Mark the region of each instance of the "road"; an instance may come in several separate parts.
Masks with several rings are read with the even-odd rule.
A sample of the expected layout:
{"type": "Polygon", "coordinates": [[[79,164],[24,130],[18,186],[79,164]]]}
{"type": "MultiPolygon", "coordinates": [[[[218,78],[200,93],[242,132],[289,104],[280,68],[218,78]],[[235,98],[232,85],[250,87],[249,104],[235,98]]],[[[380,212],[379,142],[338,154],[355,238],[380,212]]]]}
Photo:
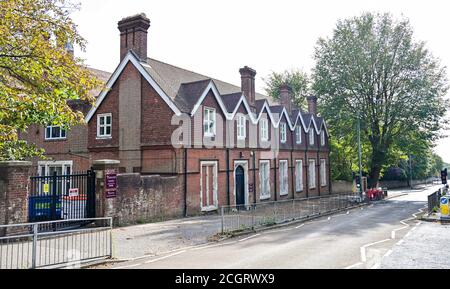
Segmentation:
{"type": "Polygon", "coordinates": [[[223,242],[183,248],[159,256],[147,257],[130,262],[115,264],[112,268],[145,268],[152,269],[161,268],[184,269],[241,269],[302,268],[377,268],[380,264],[383,257],[411,230],[419,223],[413,216],[425,208],[427,196],[440,186],[435,186],[420,190],[408,192],[408,194],[336,215],[280,228],[230,239],[223,242]]]}

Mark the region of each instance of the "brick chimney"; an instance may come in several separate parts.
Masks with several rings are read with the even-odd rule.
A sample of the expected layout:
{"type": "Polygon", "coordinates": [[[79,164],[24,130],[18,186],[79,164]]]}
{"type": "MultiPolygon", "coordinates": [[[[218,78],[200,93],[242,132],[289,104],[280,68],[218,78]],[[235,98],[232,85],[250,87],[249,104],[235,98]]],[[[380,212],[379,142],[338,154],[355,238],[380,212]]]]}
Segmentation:
{"type": "Polygon", "coordinates": [[[280,87],[280,104],[284,106],[286,109],[289,115],[291,115],[293,107],[292,95],[292,91],[291,87],[287,84],[282,84],[280,87]]]}
{"type": "Polygon", "coordinates": [[[252,109],[252,110],[256,110],[255,101],[255,81],[256,71],[251,68],[247,66],[243,67],[239,71],[241,75],[241,90],[244,94],[248,102],[252,109]]]}
{"type": "Polygon", "coordinates": [[[308,112],[313,115],[317,115],[317,97],[315,96],[309,96],[307,97],[308,107],[308,112]]]}
{"type": "Polygon", "coordinates": [[[141,61],[147,61],[147,32],[150,25],[150,21],[144,13],[124,18],[118,22],[118,28],[120,32],[120,60],[121,62],[130,49],[137,54],[141,61]]]}

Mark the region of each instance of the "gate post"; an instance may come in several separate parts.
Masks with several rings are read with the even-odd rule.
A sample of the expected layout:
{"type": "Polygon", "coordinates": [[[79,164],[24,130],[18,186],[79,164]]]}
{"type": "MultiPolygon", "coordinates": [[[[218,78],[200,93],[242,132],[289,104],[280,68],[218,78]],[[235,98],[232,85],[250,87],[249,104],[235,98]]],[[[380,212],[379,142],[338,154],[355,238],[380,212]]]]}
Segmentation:
{"type": "MultiPolygon", "coordinates": [[[[29,175],[32,164],[31,162],[19,161],[5,161],[0,163],[0,224],[28,223],[28,193],[29,175]]],[[[6,232],[0,232],[0,234],[6,234],[6,232]]]]}
{"type": "Polygon", "coordinates": [[[95,187],[96,190],[95,195],[96,195],[95,202],[97,217],[114,217],[115,213],[114,207],[116,197],[108,198],[106,192],[106,186],[105,182],[106,172],[111,170],[117,172],[118,174],[118,170],[120,162],[119,160],[96,160],[92,162],[92,167],[96,174],[95,187]]]}

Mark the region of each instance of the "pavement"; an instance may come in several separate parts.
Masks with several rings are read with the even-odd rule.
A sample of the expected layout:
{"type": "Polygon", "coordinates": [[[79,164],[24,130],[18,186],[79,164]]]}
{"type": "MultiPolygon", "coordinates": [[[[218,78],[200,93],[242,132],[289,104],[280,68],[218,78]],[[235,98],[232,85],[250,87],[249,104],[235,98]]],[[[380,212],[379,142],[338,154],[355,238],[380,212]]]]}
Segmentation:
{"type": "Polygon", "coordinates": [[[380,268],[385,269],[397,269],[401,268],[406,269],[450,269],[450,250],[448,250],[448,245],[450,242],[450,225],[444,225],[437,223],[423,222],[404,237],[402,242],[397,243],[388,255],[381,262],[380,268]]]}
{"type": "Polygon", "coordinates": [[[153,256],[160,255],[175,249],[207,243],[209,237],[218,233],[221,228],[221,220],[219,216],[209,215],[210,216],[195,217],[133,226],[121,227],[113,229],[113,255],[115,259],[122,260],[128,260],[145,256],[153,256]]]}
{"type": "Polygon", "coordinates": [[[135,226],[131,231],[127,228],[122,228],[122,236],[117,236],[117,231],[114,232],[114,238],[129,245],[121,247],[122,253],[129,250],[133,251],[125,254],[136,256],[139,252],[142,256],[126,262],[101,266],[100,268],[245,268],[263,269],[280,268],[385,268],[386,264],[400,245],[413,235],[414,231],[420,232],[420,222],[415,218],[425,210],[427,196],[436,190],[438,185],[415,190],[403,190],[390,191],[391,199],[353,210],[303,223],[234,238],[216,243],[205,243],[208,233],[218,228],[215,216],[187,219],[147,225],[135,226]],[[161,226],[167,226],[161,232],[161,226]],[[197,226],[195,232],[190,230],[197,226]],[[146,248],[143,252],[138,248],[146,248]],[[204,235],[197,233],[204,231],[204,235]],[[127,241],[126,235],[130,236],[127,241]]]}

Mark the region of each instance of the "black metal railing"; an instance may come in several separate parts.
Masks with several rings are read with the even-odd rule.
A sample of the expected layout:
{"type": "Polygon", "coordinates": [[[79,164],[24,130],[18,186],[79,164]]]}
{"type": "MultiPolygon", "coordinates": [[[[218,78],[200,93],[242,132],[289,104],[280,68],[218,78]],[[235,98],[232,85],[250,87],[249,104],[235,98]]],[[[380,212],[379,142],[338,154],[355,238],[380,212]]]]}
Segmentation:
{"type": "Polygon", "coordinates": [[[441,190],[439,190],[428,196],[428,214],[430,214],[434,212],[439,209],[440,206],[441,190]]]}
{"type": "Polygon", "coordinates": [[[95,172],[91,170],[84,172],[75,173],[68,175],[59,175],[55,172],[50,176],[36,176],[30,178],[29,199],[29,222],[38,222],[73,219],[95,218],[95,172]]]}

